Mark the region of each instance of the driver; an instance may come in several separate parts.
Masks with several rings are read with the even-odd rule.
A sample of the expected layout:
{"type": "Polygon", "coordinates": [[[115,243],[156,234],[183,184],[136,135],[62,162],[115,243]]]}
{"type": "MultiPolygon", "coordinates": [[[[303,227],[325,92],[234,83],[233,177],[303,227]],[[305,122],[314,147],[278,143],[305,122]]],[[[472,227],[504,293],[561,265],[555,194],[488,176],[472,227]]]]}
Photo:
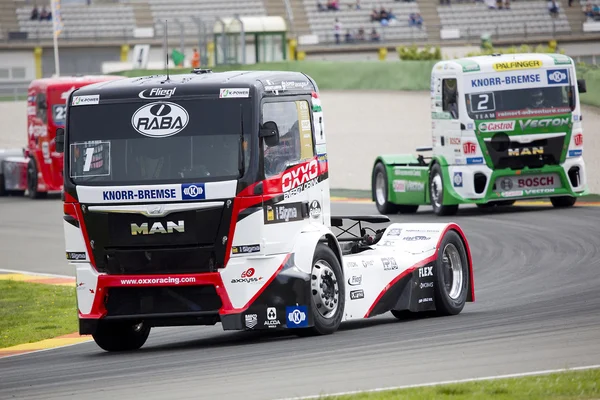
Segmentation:
{"type": "Polygon", "coordinates": [[[539,108],[544,106],[546,102],[545,103],[544,95],[541,89],[534,89],[531,96],[531,107],[535,108],[539,108]]]}
{"type": "Polygon", "coordinates": [[[297,161],[300,159],[300,136],[297,110],[295,102],[282,102],[278,103],[268,103],[265,110],[263,121],[273,121],[277,123],[279,132],[279,144],[273,147],[269,147],[265,144],[264,154],[265,168],[265,175],[268,177],[282,173],[288,165],[297,161]],[[293,124],[290,124],[293,120],[293,124]]]}

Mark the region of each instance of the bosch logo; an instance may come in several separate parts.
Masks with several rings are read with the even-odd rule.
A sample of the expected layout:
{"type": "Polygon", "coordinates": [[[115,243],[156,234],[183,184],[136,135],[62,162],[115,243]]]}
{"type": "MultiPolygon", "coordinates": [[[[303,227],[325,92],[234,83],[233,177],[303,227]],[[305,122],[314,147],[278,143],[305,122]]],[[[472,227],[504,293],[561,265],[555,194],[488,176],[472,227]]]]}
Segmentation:
{"type": "Polygon", "coordinates": [[[306,320],[306,314],[297,309],[295,309],[295,310],[288,314],[289,321],[290,321],[297,325],[306,320]]]}
{"type": "Polygon", "coordinates": [[[204,193],[203,188],[195,185],[191,185],[183,190],[183,193],[186,195],[194,198],[203,194],[204,193]]]}

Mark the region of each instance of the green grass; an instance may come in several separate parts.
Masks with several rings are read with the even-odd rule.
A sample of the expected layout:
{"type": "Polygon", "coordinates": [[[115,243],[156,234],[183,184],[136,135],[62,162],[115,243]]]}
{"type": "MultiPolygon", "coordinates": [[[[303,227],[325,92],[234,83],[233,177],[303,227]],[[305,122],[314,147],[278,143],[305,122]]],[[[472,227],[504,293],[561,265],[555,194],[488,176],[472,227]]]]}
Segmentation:
{"type": "Polygon", "coordinates": [[[0,280],[0,348],[10,347],[19,344],[30,343],[78,331],[78,324],[75,291],[75,287],[58,286],[7,280],[0,280]]]}
{"type": "Polygon", "coordinates": [[[442,400],[512,400],[518,399],[537,400],[569,400],[600,399],[600,368],[591,370],[574,371],[545,375],[464,383],[424,387],[381,392],[342,396],[322,397],[322,400],[442,400]]]}
{"type": "MultiPolygon", "coordinates": [[[[381,90],[404,91],[428,91],[430,86],[430,74],[435,61],[399,61],[391,62],[369,61],[358,62],[328,61],[295,61],[290,62],[283,62],[246,65],[217,66],[212,69],[216,72],[235,70],[274,70],[297,71],[305,73],[312,77],[317,82],[320,90],[381,90]]],[[[581,95],[581,103],[600,107],[600,68],[589,66],[577,65],[578,77],[586,79],[587,83],[587,93],[581,95]]],[[[165,70],[132,70],[119,73],[124,76],[133,77],[158,74],[164,74],[165,70]]],[[[171,70],[172,74],[189,73],[189,68],[171,70]]]]}

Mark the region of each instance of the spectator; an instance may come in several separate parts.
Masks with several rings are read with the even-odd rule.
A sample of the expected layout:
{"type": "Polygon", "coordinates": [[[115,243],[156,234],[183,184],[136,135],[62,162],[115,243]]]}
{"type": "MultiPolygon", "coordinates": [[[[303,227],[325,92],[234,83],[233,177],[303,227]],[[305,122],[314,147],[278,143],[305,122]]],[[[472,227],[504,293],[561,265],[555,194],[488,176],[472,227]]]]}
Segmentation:
{"type": "Polygon", "coordinates": [[[360,27],[357,34],[357,39],[361,41],[364,41],[365,39],[365,31],[363,27],[360,27]]]}
{"type": "Polygon", "coordinates": [[[191,64],[192,68],[200,68],[200,55],[196,47],[193,50],[192,60],[191,58],[191,64]]]}
{"type": "Polygon", "coordinates": [[[39,10],[36,4],[32,10],[30,19],[33,20],[38,20],[39,18],[39,10]]]}
{"type": "Polygon", "coordinates": [[[342,28],[342,23],[338,21],[340,20],[337,18],[335,19],[334,28],[334,33],[336,44],[338,44],[340,43],[340,39],[342,28]]]}
{"type": "Polygon", "coordinates": [[[378,22],[380,21],[380,17],[379,13],[375,7],[374,7],[371,13],[371,22],[378,22]]]}
{"type": "Polygon", "coordinates": [[[409,26],[415,26],[419,27],[420,30],[422,27],[423,20],[419,13],[411,13],[409,17],[409,26]]]}
{"type": "Polygon", "coordinates": [[[339,0],[328,0],[327,7],[328,10],[332,10],[337,11],[339,10],[339,0]]]}
{"type": "Polygon", "coordinates": [[[328,8],[319,1],[317,1],[317,6],[319,11],[326,11],[327,9],[328,8]]]}
{"type": "Polygon", "coordinates": [[[355,40],[352,39],[354,39],[350,30],[351,29],[348,29],[345,35],[345,42],[347,43],[351,43],[355,40]]]}
{"type": "Polygon", "coordinates": [[[549,0],[548,3],[548,9],[552,17],[557,17],[559,12],[559,7],[558,3],[554,0],[549,0]]]}
{"type": "Polygon", "coordinates": [[[378,41],[380,40],[380,36],[376,30],[377,29],[373,28],[370,35],[371,39],[371,41],[378,41]]]}
{"type": "Polygon", "coordinates": [[[356,0],[355,7],[356,10],[360,10],[361,8],[360,4],[360,0],[356,0]]]}
{"type": "Polygon", "coordinates": [[[504,9],[510,10],[510,0],[505,0],[504,5],[504,9]]]}

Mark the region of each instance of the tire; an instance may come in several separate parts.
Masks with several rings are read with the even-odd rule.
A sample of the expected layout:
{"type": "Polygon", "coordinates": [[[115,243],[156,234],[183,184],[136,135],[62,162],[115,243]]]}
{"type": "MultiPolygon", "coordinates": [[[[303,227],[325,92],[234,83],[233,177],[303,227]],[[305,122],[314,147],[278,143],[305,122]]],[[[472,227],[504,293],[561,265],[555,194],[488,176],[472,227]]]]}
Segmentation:
{"type": "Polygon", "coordinates": [[[341,266],[333,251],[325,244],[319,243],[314,253],[311,275],[311,297],[310,310],[314,320],[314,327],[298,330],[298,334],[302,336],[325,335],[334,333],[339,327],[343,316],[345,305],[345,284],[341,266]],[[324,303],[322,295],[327,292],[327,299],[335,299],[332,307],[332,302],[328,302],[329,306],[324,303]],[[325,283],[325,287],[321,287],[321,283],[325,283]]]}
{"type": "Polygon", "coordinates": [[[458,205],[443,205],[443,194],[444,196],[443,180],[440,166],[436,162],[431,169],[430,174],[430,199],[433,210],[436,215],[440,216],[455,215],[458,210],[458,205]]]}
{"type": "Polygon", "coordinates": [[[145,343],[150,333],[151,327],[144,324],[132,321],[124,322],[109,322],[101,321],[96,332],[92,336],[97,345],[104,350],[109,352],[130,351],[140,349],[145,343]]]}
{"type": "Polygon", "coordinates": [[[384,165],[380,162],[378,162],[374,169],[372,177],[372,194],[378,210],[382,215],[395,214],[399,211],[398,205],[388,202],[388,184],[389,184],[386,170],[384,165]]]}
{"type": "Polygon", "coordinates": [[[27,173],[27,184],[28,196],[32,199],[38,199],[47,197],[47,192],[39,192],[37,189],[38,180],[37,176],[38,172],[36,163],[34,159],[30,159],[28,164],[27,173]]]}
{"type": "Polygon", "coordinates": [[[576,197],[566,196],[561,196],[559,197],[551,197],[550,200],[552,204],[555,208],[565,208],[573,206],[576,203],[577,199],[576,197]]]}
{"type": "Polygon", "coordinates": [[[460,236],[456,231],[450,230],[445,234],[440,246],[437,259],[434,265],[434,287],[436,311],[437,316],[455,315],[459,314],[464,308],[470,287],[470,279],[467,252],[464,244],[460,236]]]}

